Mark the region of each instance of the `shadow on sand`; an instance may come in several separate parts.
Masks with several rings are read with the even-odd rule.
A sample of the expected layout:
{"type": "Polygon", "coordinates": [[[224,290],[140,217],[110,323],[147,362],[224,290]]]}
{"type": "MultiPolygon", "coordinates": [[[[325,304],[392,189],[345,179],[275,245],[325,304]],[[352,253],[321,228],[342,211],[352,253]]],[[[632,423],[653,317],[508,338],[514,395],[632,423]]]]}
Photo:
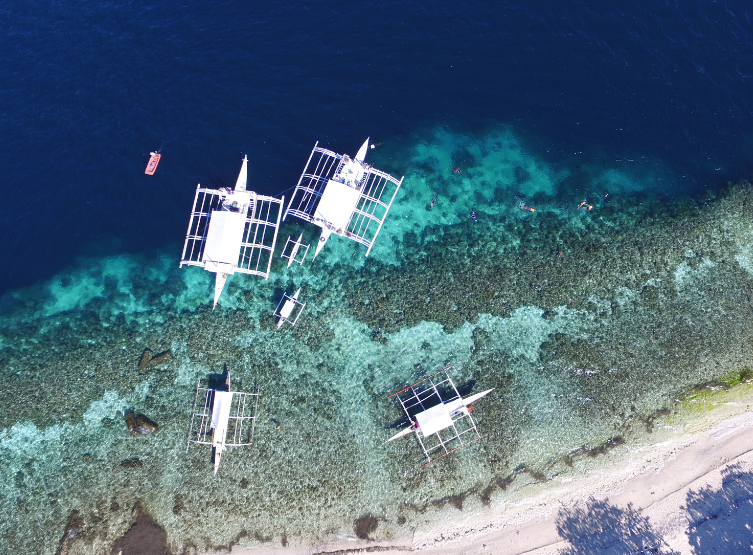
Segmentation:
{"type": "Polygon", "coordinates": [[[687,495],[687,511],[689,524],[688,539],[696,555],[750,553],[753,546],[753,473],[741,469],[739,465],[733,465],[723,471],[722,487],[715,491],[708,487],[697,491],[690,490],[687,495]]]}
{"type": "Polygon", "coordinates": [[[560,555],[581,555],[585,554],[616,555],[651,553],[666,555],[677,553],[668,548],[659,535],[652,529],[647,517],[630,505],[625,508],[620,508],[603,501],[590,499],[586,504],[560,510],[556,522],[557,529],[561,538],[569,543],[568,547],[560,551],[560,555]]]}

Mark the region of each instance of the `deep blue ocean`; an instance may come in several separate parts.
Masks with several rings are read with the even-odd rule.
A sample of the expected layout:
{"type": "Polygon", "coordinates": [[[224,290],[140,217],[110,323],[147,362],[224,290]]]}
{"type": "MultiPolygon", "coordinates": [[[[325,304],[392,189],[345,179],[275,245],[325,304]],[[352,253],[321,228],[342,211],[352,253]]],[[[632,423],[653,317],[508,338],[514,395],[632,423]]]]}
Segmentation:
{"type": "Polygon", "coordinates": [[[705,1],[633,2],[556,2],[543,0],[469,3],[359,2],[304,3],[270,2],[205,4],[200,2],[9,2],[0,5],[0,162],[5,169],[0,224],[3,253],[0,293],[48,278],[80,257],[147,251],[181,243],[196,183],[212,186],[234,180],[239,156],[249,154],[250,180],[260,192],[278,193],[295,185],[311,146],[318,140],[339,152],[354,150],[367,136],[396,146],[411,135],[438,126],[469,133],[510,125],[531,151],[553,164],[603,164],[659,168],[661,193],[671,195],[715,187],[728,180],[747,177],[753,166],[753,106],[750,91],[753,68],[753,7],[744,2],[705,1]],[[161,148],[163,157],[155,177],[143,175],[149,151],[161,148]]]}

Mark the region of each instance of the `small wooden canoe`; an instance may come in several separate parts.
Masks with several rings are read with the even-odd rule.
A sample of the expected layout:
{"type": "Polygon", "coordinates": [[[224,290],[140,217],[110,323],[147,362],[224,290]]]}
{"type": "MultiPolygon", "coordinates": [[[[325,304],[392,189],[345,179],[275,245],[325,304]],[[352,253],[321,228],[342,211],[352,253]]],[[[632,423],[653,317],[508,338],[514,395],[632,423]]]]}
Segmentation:
{"type": "Polygon", "coordinates": [[[161,154],[152,151],[151,156],[146,168],[145,173],[149,175],[154,175],[161,157],[161,154]]]}

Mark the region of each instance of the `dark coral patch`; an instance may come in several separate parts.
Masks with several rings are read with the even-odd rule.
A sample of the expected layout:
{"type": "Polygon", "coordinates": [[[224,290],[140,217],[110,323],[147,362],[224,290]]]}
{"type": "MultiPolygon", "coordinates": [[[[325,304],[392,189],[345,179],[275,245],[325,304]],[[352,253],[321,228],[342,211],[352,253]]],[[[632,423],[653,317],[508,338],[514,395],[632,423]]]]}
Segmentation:
{"type": "Polygon", "coordinates": [[[361,517],[354,522],[354,528],[356,535],[359,539],[371,540],[370,535],[375,532],[378,526],[378,519],[372,515],[368,515],[361,517]]]}

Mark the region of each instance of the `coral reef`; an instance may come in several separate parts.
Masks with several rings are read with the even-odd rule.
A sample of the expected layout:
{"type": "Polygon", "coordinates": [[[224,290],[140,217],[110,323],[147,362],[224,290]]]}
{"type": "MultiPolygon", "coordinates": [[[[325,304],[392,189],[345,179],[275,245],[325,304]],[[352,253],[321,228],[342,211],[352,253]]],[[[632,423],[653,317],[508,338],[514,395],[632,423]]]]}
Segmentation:
{"type": "Polygon", "coordinates": [[[78,511],[74,510],[70,514],[63,537],[56,552],[56,555],[68,555],[72,543],[76,538],[80,536],[83,526],[83,522],[79,515],[78,511]]]}
{"type": "MultiPolygon", "coordinates": [[[[274,268],[268,283],[235,274],[212,312],[210,275],[195,268],[177,270],[173,254],[85,261],[48,283],[13,293],[0,312],[0,389],[15,402],[0,404],[1,510],[8,532],[0,538],[0,552],[20,551],[33,535],[22,523],[32,518],[39,523],[34,537],[48,554],[74,541],[75,550],[95,554],[123,548],[142,530],[164,552],[200,551],[223,546],[296,545],[345,534],[374,540],[397,537],[443,513],[486,504],[562,472],[600,464],[598,455],[650,434],[655,422],[666,422],[678,407],[725,387],[747,384],[753,356],[753,246],[753,189],[741,182],[702,198],[661,201],[642,182],[630,188],[627,177],[601,172],[583,186],[590,191],[612,189],[588,211],[578,210],[572,178],[532,159],[505,133],[474,143],[450,138],[416,147],[404,185],[371,256],[363,260],[361,245],[332,240],[311,268],[274,268]],[[388,394],[450,363],[458,385],[468,391],[497,388],[473,415],[486,438],[421,470],[419,450],[410,438],[384,445],[402,416],[388,394]],[[215,486],[207,448],[185,447],[196,384],[228,367],[236,390],[262,390],[253,448],[230,450],[224,457],[215,486]],[[271,313],[282,292],[293,284],[306,288],[307,310],[296,326],[277,332],[271,313]],[[60,540],[60,530],[76,509],[76,521],[71,538],[60,540]],[[126,509],[139,501],[151,517],[130,517],[126,509]],[[140,440],[124,434],[124,420],[131,435],[160,431],[140,440]],[[522,200],[537,209],[527,214],[516,208],[522,200]],[[462,174],[447,175],[444,165],[463,168],[462,174]],[[421,209],[436,195],[439,202],[429,211],[421,209]],[[467,218],[467,208],[475,209],[479,222],[467,218]],[[88,484],[85,490],[70,489],[72,483],[88,484]],[[223,527],[207,526],[221,518],[223,527]]],[[[297,234],[298,228],[286,223],[280,233],[297,234]]]]}

